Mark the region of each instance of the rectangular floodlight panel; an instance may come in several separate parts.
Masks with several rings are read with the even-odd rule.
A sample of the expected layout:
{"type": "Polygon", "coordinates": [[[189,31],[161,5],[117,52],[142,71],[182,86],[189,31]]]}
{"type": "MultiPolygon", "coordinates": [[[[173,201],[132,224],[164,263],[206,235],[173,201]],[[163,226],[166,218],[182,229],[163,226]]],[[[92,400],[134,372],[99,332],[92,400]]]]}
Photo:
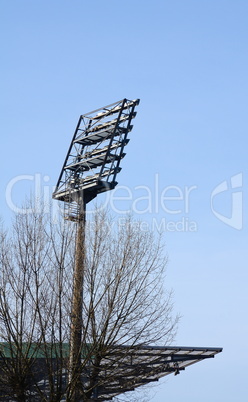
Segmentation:
{"type": "MultiPolygon", "coordinates": [[[[120,111],[121,106],[119,106],[123,103],[123,99],[119,101],[99,109],[95,110],[84,115],[82,116],[92,116],[91,118],[95,120],[101,119],[103,117],[108,116],[112,114],[117,113],[120,111]]],[[[132,106],[136,106],[139,105],[140,100],[138,99],[131,101],[126,100],[126,102],[122,105],[122,109],[124,110],[132,106]]]]}

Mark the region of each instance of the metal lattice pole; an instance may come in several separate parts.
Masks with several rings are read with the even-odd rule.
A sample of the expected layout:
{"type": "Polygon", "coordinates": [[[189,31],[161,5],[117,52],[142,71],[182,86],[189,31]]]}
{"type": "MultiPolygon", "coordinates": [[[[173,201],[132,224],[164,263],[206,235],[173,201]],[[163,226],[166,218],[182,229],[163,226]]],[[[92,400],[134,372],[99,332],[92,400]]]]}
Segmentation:
{"type": "Polygon", "coordinates": [[[71,312],[71,325],[70,344],[69,367],[69,385],[71,397],[70,398],[71,401],[79,401],[81,392],[80,391],[82,385],[81,382],[81,357],[82,339],[83,321],[82,317],[83,301],[83,287],[84,277],[85,255],[85,236],[86,214],[86,204],[82,199],[79,205],[79,211],[77,225],[75,259],[73,282],[73,290],[71,312]]]}

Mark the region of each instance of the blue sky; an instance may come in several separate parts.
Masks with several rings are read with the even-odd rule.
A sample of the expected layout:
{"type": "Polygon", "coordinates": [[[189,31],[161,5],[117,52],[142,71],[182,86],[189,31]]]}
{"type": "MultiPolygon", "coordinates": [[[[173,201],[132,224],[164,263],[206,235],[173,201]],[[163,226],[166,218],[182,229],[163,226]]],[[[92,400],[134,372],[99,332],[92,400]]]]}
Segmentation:
{"type": "Polygon", "coordinates": [[[246,401],[248,394],[246,374],[248,325],[247,320],[247,239],[247,195],[248,65],[248,3],[244,0],[216,0],[134,1],[32,0],[0,0],[1,81],[0,94],[1,161],[0,200],[1,214],[8,225],[11,216],[10,197],[13,205],[20,204],[36,185],[39,191],[50,191],[55,184],[79,115],[124,98],[141,100],[126,156],[122,163],[123,169],[118,178],[120,187],[114,195],[125,198],[118,206],[118,212],[121,216],[126,209],[134,209],[139,219],[164,229],[169,262],[166,286],[174,288],[175,311],[181,314],[182,318],[175,344],[186,346],[222,346],[224,351],[213,360],[202,362],[189,368],[179,376],[170,376],[157,387],[153,401],[227,402],[246,401]],[[151,199],[140,199],[148,194],[148,188],[152,193],[151,199]],[[133,196],[127,199],[127,187],[133,196]],[[153,206],[146,212],[149,201],[153,206]],[[155,196],[159,200],[156,209],[155,196]]]}

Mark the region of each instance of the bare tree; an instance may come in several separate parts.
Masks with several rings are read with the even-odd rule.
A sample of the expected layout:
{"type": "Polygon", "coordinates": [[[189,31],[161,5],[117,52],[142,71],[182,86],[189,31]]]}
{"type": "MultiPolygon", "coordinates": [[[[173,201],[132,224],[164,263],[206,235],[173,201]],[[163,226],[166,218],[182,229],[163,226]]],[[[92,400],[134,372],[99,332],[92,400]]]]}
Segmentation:
{"type": "Polygon", "coordinates": [[[2,372],[0,383],[0,392],[6,395],[6,389],[11,398],[18,401],[35,400],[47,400],[60,401],[65,387],[62,383],[62,376],[64,365],[64,348],[69,338],[68,329],[69,317],[66,299],[71,292],[70,286],[72,269],[70,247],[73,243],[70,231],[51,226],[43,215],[34,212],[30,214],[17,215],[10,233],[1,231],[0,278],[0,315],[1,363],[0,367],[2,372]],[[43,377],[47,379],[49,391],[49,400],[46,396],[47,391],[42,390],[39,384],[43,377]]]}
{"type": "Polygon", "coordinates": [[[83,331],[80,356],[81,362],[80,373],[76,372],[68,383],[68,354],[70,338],[71,308],[75,242],[75,222],[53,224],[40,213],[18,214],[9,233],[1,229],[0,280],[0,367],[1,372],[0,393],[7,396],[5,400],[28,401],[74,401],[75,386],[80,382],[80,401],[98,400],[98,391],[124,373],[125,368],[122,363],[131,351],[142,346],[158,344],[167,345],[171,343],[176,331],[177,317],[173,317],[171,293],[164,290],[164,278],[167,261],[160,237],[148,231],[142,231],[140,225],[130,217],[114,221],[107,213],[96,211],[87,223],[85,241],[85,254],[83,282],[83,309],[82,313],[83,331]]]}

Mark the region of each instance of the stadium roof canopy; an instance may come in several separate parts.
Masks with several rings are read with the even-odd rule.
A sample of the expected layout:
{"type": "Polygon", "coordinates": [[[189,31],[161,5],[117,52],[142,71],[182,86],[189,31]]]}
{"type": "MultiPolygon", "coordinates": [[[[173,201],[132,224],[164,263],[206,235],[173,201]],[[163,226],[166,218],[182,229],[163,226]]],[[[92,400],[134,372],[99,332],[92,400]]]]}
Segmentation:
{"type": "MultiPolygon", "coordinates": [[[[81,380],[84,391],[91,390],[89,399],[96,401],[106,401],[111,400],[116,396],[135,389],[145,384],[157,381],[161,378],[171,373],[178,374],[187,367],[200,361],[211,358],[222,351],[222,348],[206,347],[155,346],[139,346],[115,345],[107,347],[101,355],[100,361],[96,355],[96,350],[92,349],[92,345],[88,344],[82,350],[82,361],[84,361],[81,380]],[[92,384],[92,372],[97,370],[97,376],[92,384]]],[[[29,359],[33,360],[32,366],[34,382],[45,395],[49,396],[50,392],[49,383],[49,377],[45,363],[48,357],[55,362],[54,369],[54,376],[57,377],[56,368],[56,363],[57,359],[63,362],[62,389],[66,390],[68,373],[66,361],[69,355],[69,343],[57,344],[27,344],[23,343],[23,356],[29,359]]],[[[6,359],[16,361],[16,350],[15,345],[4,342],[0,342],[0,368],[6,359]]],[[[1,390],[1,397],[4,398],[4,390],[1,390]]]]}

